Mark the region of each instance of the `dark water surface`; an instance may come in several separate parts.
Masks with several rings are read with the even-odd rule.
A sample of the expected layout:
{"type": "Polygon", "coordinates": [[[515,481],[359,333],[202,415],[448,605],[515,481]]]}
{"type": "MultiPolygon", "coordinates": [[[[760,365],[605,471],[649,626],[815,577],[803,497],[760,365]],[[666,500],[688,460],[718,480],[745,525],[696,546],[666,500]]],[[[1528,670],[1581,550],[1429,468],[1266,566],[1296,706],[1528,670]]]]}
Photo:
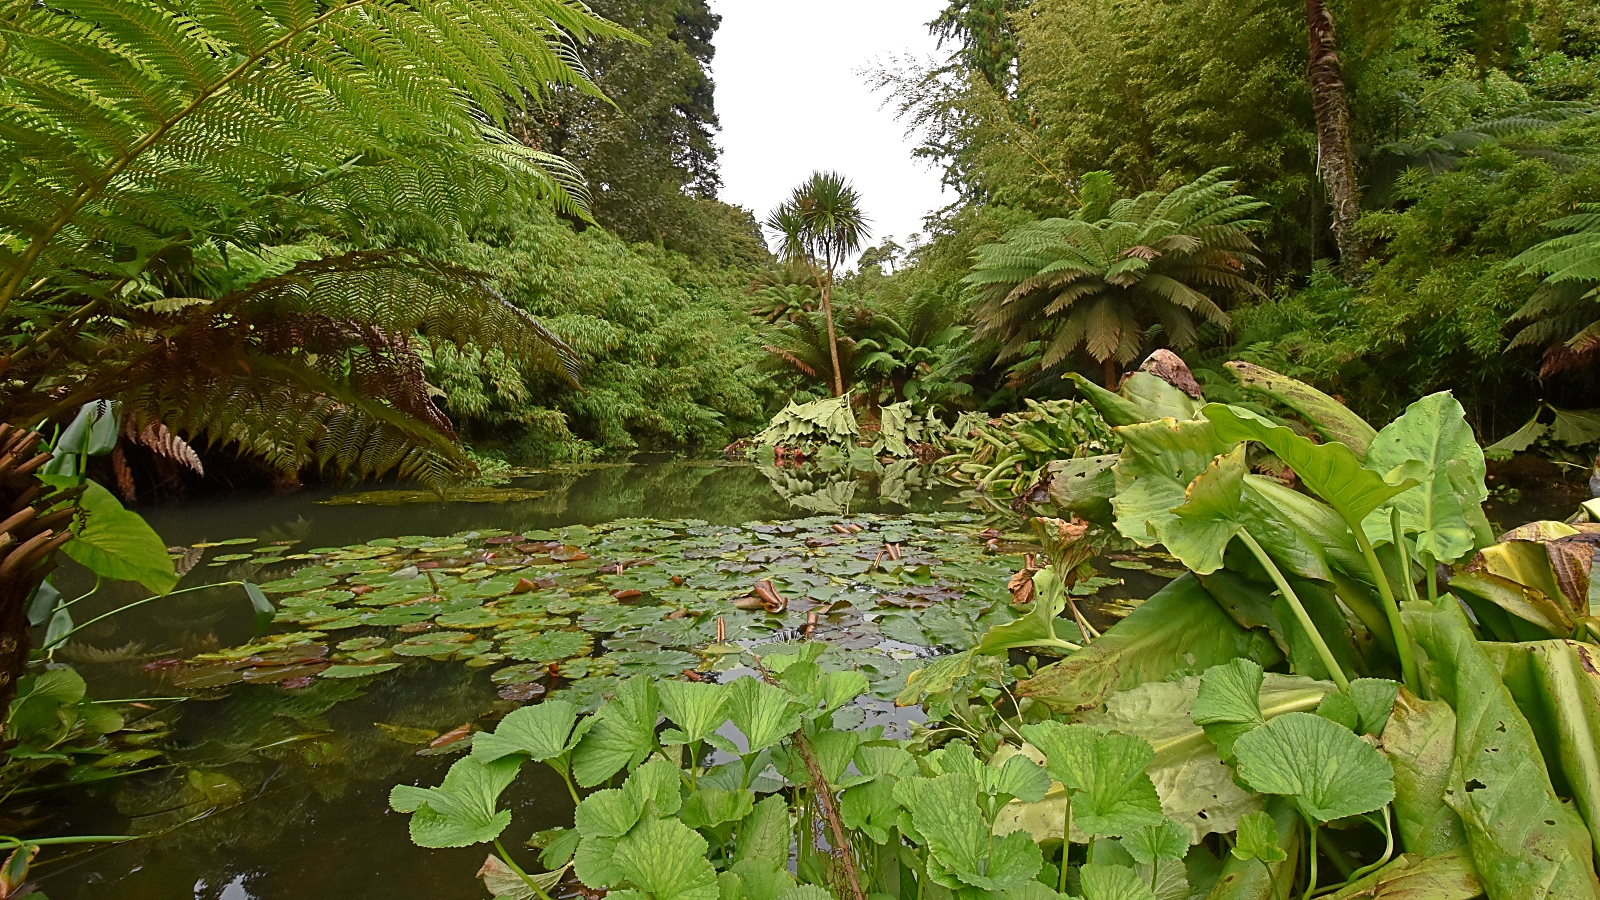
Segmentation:
{"type": "MultiPolygon", "coordinates": [[[[417,756],[418,747],[388,737],[375,723],[441,732],[505,712],[512,704],[498,698],[487,669],[421,659],[363,684],[324,680],[290,693],[272,685],[238,685],[217,699],[167,704],[155,715],[176,730],[166,757],[172,768],[38,797],[33,828],[23,821],[12,826],[27,834],[151,834],[144,840],[89,849],[54,848],[40,857],[33,876],[52,900],[286,900],[290,898],[483,898],[487,894],[474,876],[486,849],[424,850],[409,842],[406,816],[388,810],[387,794],[394,783],[437,784],[456,755],[417,756]]],[[[950,491],[909,488],[904,473],[863,478],[798,476],[711,461],[607,467],[520,479],[509,487],[545,495],[510,503],[429,502],[395,506],[320,504],[332,491],[186,502],[140,509],[172,547],[244,537],[299,541],[298,547],[340,546],[411,534],[440,535],[492,528],[518,532],[635,517],[704,519],[714,525],[842,513],[949,510],[950,491]]],[[[128,647],[125,661],[67,657],[89,681],[91,697],[110,699],[171,695],[173,689],[139,664],[158,656],[178,657],[246,642],[252,636],[252,612],[238,587],[161,600],[85,630],[78,644],[103,650],[128,647]]],[[[544,766],[528,765],[501,801],[515,813],[508,848],[533,829],[570,824],[571,801],[559,780],[544,766]]],[[[181,585],[276,577],[244,562],[198,566],[181,585]]],[[[81,604],[80,623],[134,596],[108,591],[81,604]]],[[[69,571],[57,577],[68,597],[87,588],[69,571]]]]}

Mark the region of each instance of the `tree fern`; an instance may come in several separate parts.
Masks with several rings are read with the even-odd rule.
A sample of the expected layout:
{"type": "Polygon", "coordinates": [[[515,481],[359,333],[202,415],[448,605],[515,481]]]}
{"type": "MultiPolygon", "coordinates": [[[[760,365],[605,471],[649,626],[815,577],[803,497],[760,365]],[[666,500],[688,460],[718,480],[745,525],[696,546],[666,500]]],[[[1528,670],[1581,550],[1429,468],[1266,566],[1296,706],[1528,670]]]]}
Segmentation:
{"type": "Polygon", "coordinates": [[[1133,360],[1143,350],[1147,329],[1159,324],[1167,345],[1181,348],[1194,344],[1199,320],[1227,327],[1230,321],[1217,300],[1229,294],[1260,294],[1259,288],[1242,276],[1246,264],[1257,262],[1248,232],[1262,223],[1249,217],[1265,204],[1232,191],[1236,185],[1214,172],[1169,192],[1150,192],[1111,203],[1103,218],[1052,218],[1024,225],[974,252],[974,268],[964,281],[977,297],[974,310],[978,336],[1002,341],[1001,361],[1037,350],[1041,367],[1052,367],[1080,349],[1108,368],[1133,360]]]}
{"type": "Polygon", "coordinates": [[[36,421],[86,396],[122,396],[188,437],[233,445],[280,466],[315,464],[368,473],[392,470],[429,479],[471,465],[449,442],[450,424],[427,399],[407,334],[494,347],[528,363],[576,377],[574,356],[554,334],[498,297],[484,276],[382,248],[449,234],[475,209],[498,202],[549,201],[570,214],[586,216],[581,175],[562,159],[521,145],[502,129],[508,110],[560,85],[596,94],[574,53],[576,43],[629,36],[573,0],[67,0],[0,0],[0,171],[11,175],[0,197],[0,320],[11,349],[0,365],[0,416],[36,421]],[[156,364],[158,344],[202,350],[202,368],[182,378],[156,364]],[[297,340],[320,328],[321,352],[308,352],[297,340]]]}
{"type": "Polygon", "coordinates": [[[1527,274],[1544,275],[1543,281],[1530,299],[1511,318],[1512,322],[1528,322],[1511,341],[1510,347],[1546,345],[1542,376],[1592,363],[1600,353],[1600,204],[1581,204],[1579,213],[1547,223],[1551,228],[1570,232],[1539,244],[1514,257],[1508,264],[1527,274]]]}

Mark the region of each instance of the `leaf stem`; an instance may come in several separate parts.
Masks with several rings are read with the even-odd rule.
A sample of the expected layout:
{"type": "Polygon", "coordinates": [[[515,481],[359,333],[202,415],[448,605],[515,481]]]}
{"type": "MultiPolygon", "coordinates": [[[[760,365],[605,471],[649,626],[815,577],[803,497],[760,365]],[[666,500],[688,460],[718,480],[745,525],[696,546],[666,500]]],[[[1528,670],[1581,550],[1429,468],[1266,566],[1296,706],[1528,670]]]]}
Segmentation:
{"type": "Polygon", "coordinates": [[[493,841],[498,855],[537,895],[542,900],[552,900],[549,896],[537,883],[533,878],[520,867],[505,849],[498,835],[493,841]]]}
{"type": "Polygon", "coordinates": [[[1385,851],[1378,860],[1366,866],[1357,869],[1348,876],[1347,883],[1353,883],[1387,864],[1392,857],[1394,846],[1394,836],[1390,813],[1392,804],[1386,804],[1383,808],[1383,829],[1386,839],[1385,851]]]}
{"type": "Polygon", "coordinates": [[[1241,530],[1237,533],[1267,572],[1292,609],[1298,622],[1309,638],[1330,675],[1342,691],[1349,691],[1349,680],[1295,592],[1277,566],[1263,549],[1247,531],[1241,530]]]}
{"type": "Polygon", "coordinates": [[[1410,634],[1406,629],[1400,614],[1391,585],[1361,524],[1357,522],[1350,525],[1352,532],[1372,574],[1384,605],[1385,613],[1394,636],[1397,654],[1400,658],[1403,680],[1408,689],[1420,696],[1421,686],[1410,634]]]}
{"type": "Polygon", "coordinates": [[[1317,840],[1318,823],[1314,820],[1310,820],[1310,838],[1308,842],[1310,859],[1307,886],[1301,900],[1310,900],[1316,888],[1318,876],[1318,859],[1317,840]]]}
{"type": "Polygon", "coordinates": [[[1071,809],[1072,796],[1071,789],[1063,785],[1065,792],[1065,808],[1063,826],[1062,854],[1058,882],[1058,893],[1065,894],[1066,886],[1066,877],[1070,847],[1071,809]]]}
{"type": "Polygon", "coordinates": [[[239,585],[244,583],[239,581],[226,582],[207,584],[156,595],[116,608],[75,627],[39,649],[47,651],[59,646],[74,634],[112,616],[153,601],[203,589],[239,585]]]}

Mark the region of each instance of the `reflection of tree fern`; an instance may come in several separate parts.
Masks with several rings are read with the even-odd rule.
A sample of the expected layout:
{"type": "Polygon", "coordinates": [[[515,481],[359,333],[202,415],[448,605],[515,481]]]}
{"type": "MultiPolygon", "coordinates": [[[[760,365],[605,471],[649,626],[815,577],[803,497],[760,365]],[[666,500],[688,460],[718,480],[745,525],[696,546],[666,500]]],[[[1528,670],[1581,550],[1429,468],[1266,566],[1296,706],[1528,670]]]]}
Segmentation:
{"type": "Polygon", "coordinates": [[[471,464],[452,444],[450,423],[430,401],[408,335],[497,347],[527,364],[574,377],[575,359],[552,333],[499,298],[480,275],[389,252],[336,253],[353,248],[433,245],[487,205],[546,201],[585,216],[581,174],[558,158],[523,146],[502,130],[509,103],[536,99],[553,84],[596,93],[576,61],[574,44],[627,34],[571,0],[308,0],[298,3],[233,0],[178,5],[154,0],[0,0],[0,103],[8,112],[0,138],[0,169],[17,173],[0,193],[0,366],[0,417],[39,421],[90,397],[125,397],[143,425],[162,420],[184,436],[256,452],[286,471],[298,464],[362,472],[396,471],[434,481],[471,464]]]}

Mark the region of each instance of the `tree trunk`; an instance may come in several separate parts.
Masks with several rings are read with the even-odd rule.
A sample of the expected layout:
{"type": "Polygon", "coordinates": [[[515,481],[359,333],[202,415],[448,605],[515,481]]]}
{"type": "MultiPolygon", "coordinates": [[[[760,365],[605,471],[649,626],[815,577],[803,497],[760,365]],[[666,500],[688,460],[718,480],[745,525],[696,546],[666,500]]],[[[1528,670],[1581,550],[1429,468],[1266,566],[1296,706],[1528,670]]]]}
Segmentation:
{"type": "Polygon", "coordinates": [[[1116,391],[1119,386],[1119,367],[1114,356],[1109,356],[1102,361],[1104,369],[1104,387],[1109,391],[1116,391]]]}
{"type": "Polygon", "coordinates": [[[54,567],[53,557],[56,550],[72,536],[69,527],[76,510],[74,501],[84,488],[55,489],[47,486],[33,474],[50,458],[49,452],[37,453],[39,435],[7,424],[0,424],[0,710],[8,709],[28,659],[30,643],[27,603],[37,586],[54,567]],[[65,503],[65,508],[50,510],[65,503]]]}
{"type": "Polygon", "coordinates": [[[831,290],[833,279],[832,265],[828,266],[821,288],[821,305],[826,324],[827,337],[833,373],[832,396],[837,397],[843,395],[844,389],[839,359],[834,320],[831,303],[831,290]]]}
{"type": "Polygon", "coordinates": [[[1333,18],[1322,0],[1306,0],[1309,46],[1308,72],[1318,137],[1318,167],[1332,207],[1332,227],[1338,248],[1341,266],[1348,281],[1358,270],[1364,260],[1364,248],[1353,230],[1360,213],[1360,199],[1350,135],[1348,99],[1337,48],[1333,18]]]}

